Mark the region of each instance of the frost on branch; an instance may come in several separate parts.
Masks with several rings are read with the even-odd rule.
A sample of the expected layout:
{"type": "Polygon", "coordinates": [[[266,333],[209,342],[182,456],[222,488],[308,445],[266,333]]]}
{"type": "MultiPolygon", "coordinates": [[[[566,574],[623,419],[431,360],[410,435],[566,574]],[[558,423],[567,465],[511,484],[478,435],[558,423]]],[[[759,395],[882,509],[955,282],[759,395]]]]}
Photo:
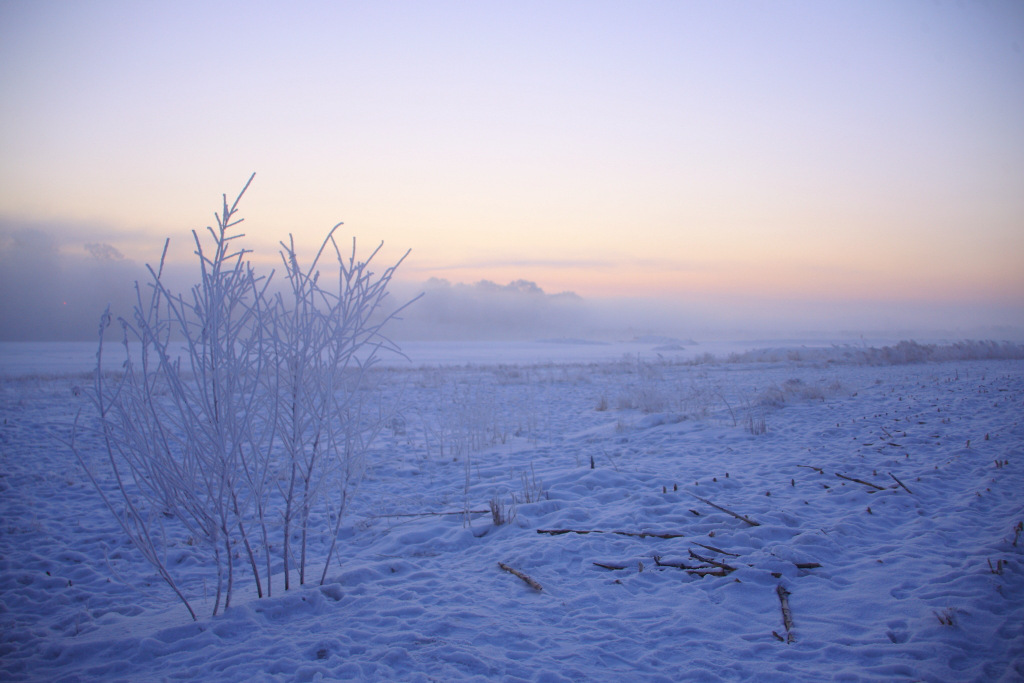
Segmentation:
{"type": "Polygon", "coordinates": [[[126,362],[116,374],[104,365],[103,333],[113,322],[108,311],[102,318],[92,401],[99,413],[95,428],[103,444],[103,465],[93,466],[72,438],[75,453],[120,527],[194,616],[193,597],[167,558],[170,549],[188,545],[211,575],[204,583],[214,586],[213,613],[230,606],[235,580],[241,571],[249,571],[259,596],[272,594],[274,573],[283,573],[284,590],[290,589],[294,571],[301,585],[314,562],[322,567],[321,584],[334,554],[343,513],[360,480],[365,452],[387,419],[387,408],[372,389],[372,369],[381,349],[398,350],[383,334],[383,327],[409,303],[385,315],[381,310],[391,279],[404,257],[377,276],[368,269],[380,246],[364,261],[358,261],[354,239],[350,251],[342,253],[332,228],[310,265],[302,267],[292,239],[281,245],[285,281],[281,292],[271,293],[271,278],[257,275],[236,232],[238,205],[253,177],[232,203],[224,196],[216,227],[193,235],[199,282],[184,294],[170,290],[164,276],[167,242],[157,268],[149,267],[149,283],[136,286],[136,303],[131,317],[118,319],[126,362]],[[324,259],[334,259],[338,279],[320,277],[324,259]],[[314,539],[327,551],[315,560],[309,557],[314,539]]]}

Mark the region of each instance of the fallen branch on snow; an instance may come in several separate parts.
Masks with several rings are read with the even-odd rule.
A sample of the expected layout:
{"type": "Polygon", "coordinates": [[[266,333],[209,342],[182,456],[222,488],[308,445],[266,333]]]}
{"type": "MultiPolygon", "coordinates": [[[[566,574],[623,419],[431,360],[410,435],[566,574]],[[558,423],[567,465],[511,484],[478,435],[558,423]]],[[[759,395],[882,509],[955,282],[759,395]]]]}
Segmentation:
{"type": "Polygon", "coordinates": [[[527,575],[499,561],[498,566],[502,569],[514,575],[519,578],[532,588],[538,592],[543,590],[541,585],[533,579],[527,575]]]}
{"type": "Polygon", "coordinates": [[[843,479],[861,484],[871,487],[877,490],[884,491],[884,487],[859,479],[851,477],[841,474],[837,472],[836,476],[843,479]]]}
{"type": "Polygon", "coordinates": [[[611,534],[644,538],[651,537],[667,539],[683,537],[683,534],[665,533],[641,532],[612,531],[602,530],[557,529],[537,529],[537,534],[560,535],[571,533],[576,534],[611,534]]]}
{"type": "Polygon", "coordinates": [[[704,557],[696,553],[691,549],[688,554],[693,558],[703,563],[717,567],[727,572],[735,571],[736,568],[726,563],[709,558],[704,557]]]}
{"type": "Polygon", "coordinates": [[[793,621],[788,599],[790,592],[783,587],[780,583],[776,590],[781,605],[781,609],[786,633],[786,643],[792,643],[795,639],[793,632],[793,621]]]}
{"type": "Polygon", "coordinates": [[[701,543],[695,542],[691,542],[694,544],[711,551],[719,553],[725,555],[735,557],[739,557],[739,555],[735,553],[728,552],[714,546],[706,545],[701,543]]]}
{"type": "Polygon", "coordinates": [[[622,570],[626,569],[626,565],[616,565],[597,562],[593,562],[594,565],[605,569],[612,570],[622,570]]]}
{"type": "Polygon", "coordinates": [[[660,555],[652,556],[657,567],[669,567],[686,570],[699,570],[705,568],[699,567],[695,567],[689,566],[682,562],[663,562],[660,555]]]}
{"type": "Polygon", "coordinates": [[[741,515],[701,497],[691,493],[690,495],[710,506],[743,521],[752,526],[761,526],[758,522],[754,521],[748,517],[741,515]]]}
{"type": "Polygon", "coordinates": [[[912,494],[912,492],[904,485],[902,481],[901,481],[894,475],[890,472],[889,471],[889,476],[894,479],[899,486],[900,486],[910,494],[912,494]]]}

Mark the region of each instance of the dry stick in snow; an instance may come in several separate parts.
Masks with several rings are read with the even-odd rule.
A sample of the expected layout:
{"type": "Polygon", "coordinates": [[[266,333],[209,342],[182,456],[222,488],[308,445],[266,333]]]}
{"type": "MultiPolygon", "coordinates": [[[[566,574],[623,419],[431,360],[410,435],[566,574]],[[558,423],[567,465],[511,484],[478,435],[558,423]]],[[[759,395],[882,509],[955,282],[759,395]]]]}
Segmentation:
{"type": "Polygon", "coordinates": [[[824,472],[822,468],[814,467],[816,466],[801,465],[797,465],[798,467],[807,468],[817,471],[820,474],[824,474],[824,472]]]}
{"type": "Polygon", "coordinates": [[[781,584],[778,584],[776,591],[780,601],[782,614],[784,622],[785,629],[787,633],[786,642],[791,644],[795,638],[792,632],[793,626],[792,616],[788,600],[790,592],[784,588],[781,584]]]}
{"type": "Polygon", "coordinates": [[[877,490],[884,491],[884,487],[875,484],[859,479],[843,475],[837,472],[836,476],[840,478],[862,484],[873,488],[877,490]]]}
{"type": "Polygon", "coordinates": [[[502,569],[514,575],[524,581],[530,587],[537,591],[542,591],[542,586],[532,578],[525,574],[499,561],[498,566],[502,569]]]}
{"type": "Polygon", "coordinates": [[[691,550],[689,550],[689,555],[693,558],[699,561],[719,568],[726,571],[735,571],[736,568],[723,562],[717,561],[713,559],[704,557],[691,550]]]}
{"type": "Polygon", "coordinates": [[[912,491],[907,487],[894,475],[890,472],[889,471],[889,476],[894,479],[899,486],[900,486],[910,494],[912,494],[912,491]]]}
{"type": "Polygon", "coordinates": [[[593,562],[594,565],[605,569],[612,570],[623,570],[627,568],[623,565],[617,565],[595,562],[593,562]]]}
{"type": "Polygon", "coordinates": [[[661,567],[670,567],[687,570],[697,570],[702,568],[696,567],[692,567],[682,562],[663,562],[660,555],[653,556],[656,566],[661,567]]]}
{"type": "Polygon", "coordinates": [[[643,538],[651,537],[669,539],[683,537],[683,534],[665,533],[641,532],[612,531],[602,530],[557,529],[537,529],[537,534],[560,535],[571,533],[576,534],[602,534],[606,533],[643,538]]]}
{"type": "Polygon", "coordinates": [[[700,543],[696,542],[692,542],[693,544],[718,553],[734,557],[739,557],[739,555],[735,553],[728,552],[714,546],[707,545],[700,543]]]}
{"type": "Polygon", "coordinates": [[[761,526],[758,522],[754,521],[747,517],[734,512],[730,510],[701,497],[691,493],[693,497],[716,509],[717,509],[745,522],[752,526],[761,526]]]}

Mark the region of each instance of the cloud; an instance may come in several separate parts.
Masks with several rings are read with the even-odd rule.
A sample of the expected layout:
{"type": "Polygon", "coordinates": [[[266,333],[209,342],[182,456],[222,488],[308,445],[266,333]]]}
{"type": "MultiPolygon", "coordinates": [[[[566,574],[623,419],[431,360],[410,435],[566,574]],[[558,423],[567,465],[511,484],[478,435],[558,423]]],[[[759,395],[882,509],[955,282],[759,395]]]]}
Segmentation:
{"type": "Polygon", "coordinates": [[[531,280],[516,280],[504,285],[485,280],[470,285],[433,278],[416,290],[401,284],[393,287],[394,301],[405,302],[419,291],[425,295],[406,310],[388,330],[397,341],[428,340],[533,340],[549,338],[576,338],[611,341],[649,335],[701,340],[855,339],[859,337],[930,340],[976,338],[1024,340],[1024,311],[1018,306],[985,306],[892,298],[884,301],[853,300],[847,301],[721,295],[602,299],[582,298],[573,293],[549,294],[531,280]]]}
{"type": "Polygon", "coordinates": [[[109,244],[103,243],[88,243],[84,245],[85,250],[97,261],[119,261],[125,259],[119,250],[109,244]]]}
{"type": "MultiPolygon", "coordinates": [[[[403,312],[391,329],[395,338],[423,340],[527,340],[542,337],[558,337],[579,332],[588,317],[588,311],[583,299],[571,292],[548,294],[534,282],[521,279],[502,285],[485,279],[473,284],[453,283],[443,279],[432,278],[421,286],[423,297],[403,312]]],[[[397,301],[404,301],[414,294],[414,289],[399,285],[395,291],[397,301]]]]}

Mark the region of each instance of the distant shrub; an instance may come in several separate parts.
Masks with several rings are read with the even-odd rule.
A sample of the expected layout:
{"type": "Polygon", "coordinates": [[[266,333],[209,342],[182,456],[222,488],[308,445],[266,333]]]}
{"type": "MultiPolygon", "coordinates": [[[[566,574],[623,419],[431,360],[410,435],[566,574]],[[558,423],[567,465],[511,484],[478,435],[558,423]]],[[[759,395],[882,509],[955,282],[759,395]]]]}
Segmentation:
{"type": "MultiPolygon", "coordinates": [[[[740,353],[734,352],[725,357],[725,362],[734,364],[747,363],[776,363],[785,361],[809,363],[834,363],[864,365],[898,365],[927,362],[1024,359],[1024,345],[1007,341],[980,341],[968,340],[945,344],[922,344],[912,340],[903,340],[892,346],[862,348],[850,346],[837,346],[817,348],[785,349],[757,349],[740,353]]],[[[695,365],[716,363],[717,359],[708,353],[689,362],[695,365]]]]}

